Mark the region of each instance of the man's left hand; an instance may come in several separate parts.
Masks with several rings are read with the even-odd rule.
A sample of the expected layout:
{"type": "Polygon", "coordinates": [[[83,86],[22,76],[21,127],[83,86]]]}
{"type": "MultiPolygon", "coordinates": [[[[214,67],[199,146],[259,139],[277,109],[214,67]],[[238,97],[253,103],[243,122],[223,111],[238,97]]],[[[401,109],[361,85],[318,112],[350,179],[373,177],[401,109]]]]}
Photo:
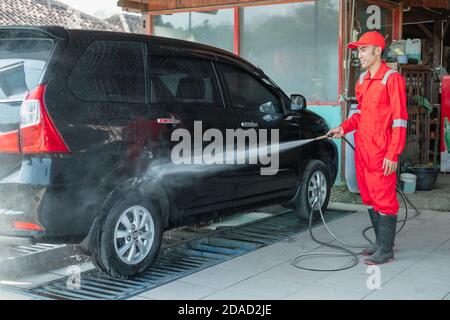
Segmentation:
{"type": "Polygon", "coordinates": [[[384,158],[382,168],[383,171],[384,169],[384,175],[387,176],[391,174],[397,170],[397,162],[392,161],[386,158],[384,158]]]}

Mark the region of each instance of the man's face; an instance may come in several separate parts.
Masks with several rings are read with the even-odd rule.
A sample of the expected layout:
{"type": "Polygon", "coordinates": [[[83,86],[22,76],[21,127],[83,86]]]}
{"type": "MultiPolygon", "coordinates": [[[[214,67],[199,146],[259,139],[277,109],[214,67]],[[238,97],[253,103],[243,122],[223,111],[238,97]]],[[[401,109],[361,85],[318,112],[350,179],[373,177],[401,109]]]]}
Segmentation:
{"type": "Polygon", "coordinates": [[[358,58],[360,59],[361,65],[363,69],[367,69],[372,65],[375,63],[379,56],[381,56],[381,48],[376,46],[370,45],[368,46],[362,46],[358,47],[358,58]]]}

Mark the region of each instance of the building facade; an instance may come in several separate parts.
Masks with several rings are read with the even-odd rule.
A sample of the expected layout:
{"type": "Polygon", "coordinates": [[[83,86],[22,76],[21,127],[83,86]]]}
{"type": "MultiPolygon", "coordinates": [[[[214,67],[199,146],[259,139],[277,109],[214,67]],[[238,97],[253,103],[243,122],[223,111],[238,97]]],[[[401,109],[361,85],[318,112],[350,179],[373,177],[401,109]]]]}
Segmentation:
{"type": "MultiPolygon", "coordinates": [[[[146,21],[146,28],[148,34],[200,42],[219,47],[239,55],[260,67],[288,94],[300,93],[308,99],[308,108],[323,116],[331,128],[346,118],[351,106],[356,103],[353,90],[355,81],[360,72],[357,56],[346,48],[347,43],[355,40],[363,33],[370,30],[377,30],[383,33],[389,43],[402,37],[402,27],[403,11],[412,6],[422,6],[437,9],[449,9],[449,1],[410,0],[406,1],[376,0],[150,0],[143,1],[119,0],[118,4],[127,10],[144,13],[146,21]]],[[[340,159],[344,158],[344,145],[339,142],[340,159]]],[[[343,161],[341,161],[339,177],[343,178],[343,161]]]]}

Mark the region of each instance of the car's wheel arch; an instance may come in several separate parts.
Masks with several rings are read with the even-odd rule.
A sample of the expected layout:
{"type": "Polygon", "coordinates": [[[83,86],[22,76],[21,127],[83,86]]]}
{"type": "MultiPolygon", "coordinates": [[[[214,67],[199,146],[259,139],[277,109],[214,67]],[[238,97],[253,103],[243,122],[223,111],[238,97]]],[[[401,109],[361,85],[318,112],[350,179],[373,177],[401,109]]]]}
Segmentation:
{"type": "Polygon", "coordinates": [[[151,202],[152,204],[157,206],[162,219],[163,228],[165,228],[169,225],[170,213],[170,204],[167,193],[161,185],[150,180],[139,178],[130,178],[112,190],[107,196],[98,211],[98,213],[91,226],[89,233],[80,245],[83,250],[89,254],[93,253],[96,247],[94,244],[100,240],[100,227],[102,222],[114,206],[114,205],[132,194],[135,194],[145,201],[151,202]]]}
{"type": "Polygon", "coordinates": [[[306,167],[311,160],[320,160],[325,163],[329,170],[330,178],[332,185],[337,177],[338,167],[338,153],[336,145],[333,141],[325,140],[323,141],[319,141],[306,146],[302,152],[301,160],[299,165],[299,169],[298,176],[301,177],[306,167]]]}

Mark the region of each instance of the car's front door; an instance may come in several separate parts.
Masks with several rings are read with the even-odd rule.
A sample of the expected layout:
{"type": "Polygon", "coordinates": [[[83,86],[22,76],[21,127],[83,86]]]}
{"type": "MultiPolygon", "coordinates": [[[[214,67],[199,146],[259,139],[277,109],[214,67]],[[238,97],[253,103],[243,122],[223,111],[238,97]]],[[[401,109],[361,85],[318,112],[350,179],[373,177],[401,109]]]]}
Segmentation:
{"type": "MultiPolygon", "coordinates": [[[[239,190],[239,196],[244,197],[277,191],[294,189],[297,185],[297,168],[299,157],[299,148],[292,148],[288,143],[300,139],[300,131],[298,118],[286,115],[283,99],[286,100],[269,81],[249,68],[226,62],[219,62],[221,74],[227,88],[228,100],[236,115],[238,128],[247,131],[249,138],[253,132],[257,134],[258,140],[256,147],[251,147],[252,150],[257,150],[258,159],[256,164],[241,165],[241,182],[239,190]],[[272,152],[279,148],[278,158],[275,153],[267,153],[264,144],[266,134],[272,152]]],[[[250,161],[250,156],[255,153],[249,153],[248,162],[250,161]]]]}

